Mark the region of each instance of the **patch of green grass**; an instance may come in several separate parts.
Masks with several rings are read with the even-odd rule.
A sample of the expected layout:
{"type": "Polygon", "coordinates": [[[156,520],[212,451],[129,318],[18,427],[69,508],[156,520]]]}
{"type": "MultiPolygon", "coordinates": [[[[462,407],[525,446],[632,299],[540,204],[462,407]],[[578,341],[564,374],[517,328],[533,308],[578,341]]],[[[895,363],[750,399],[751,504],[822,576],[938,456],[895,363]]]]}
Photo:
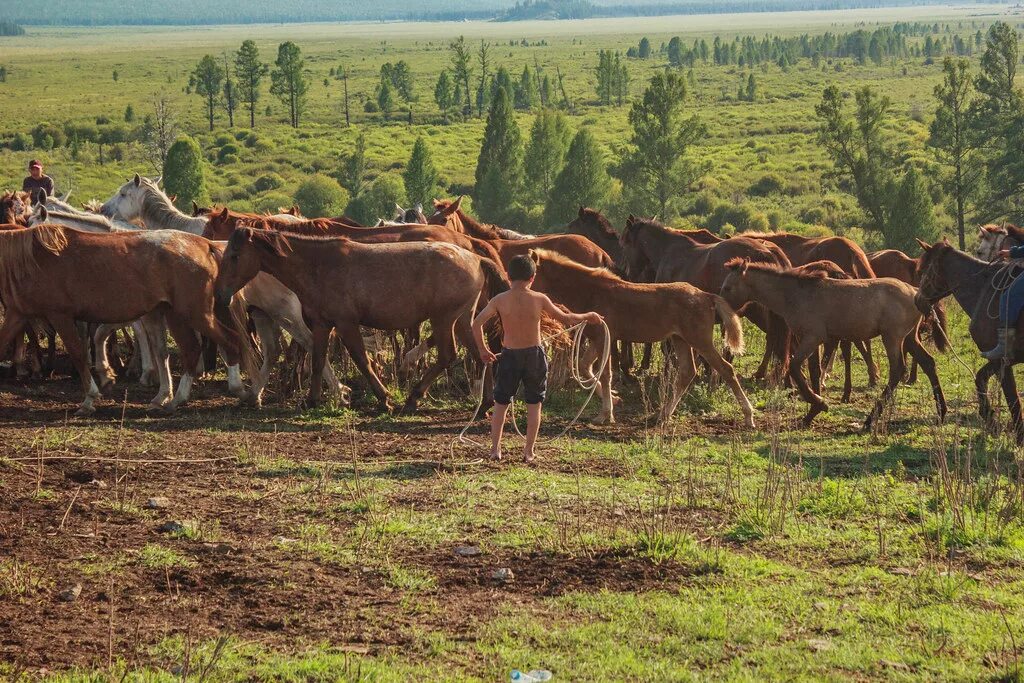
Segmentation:
{"type": "Polygon", "coordinates": [[[164,570],[169,569],[195,567],[195,561],[171,548],[155,543],[149,543],[141,549],[138,554],[139,564],[148,569],[164,570]]]}

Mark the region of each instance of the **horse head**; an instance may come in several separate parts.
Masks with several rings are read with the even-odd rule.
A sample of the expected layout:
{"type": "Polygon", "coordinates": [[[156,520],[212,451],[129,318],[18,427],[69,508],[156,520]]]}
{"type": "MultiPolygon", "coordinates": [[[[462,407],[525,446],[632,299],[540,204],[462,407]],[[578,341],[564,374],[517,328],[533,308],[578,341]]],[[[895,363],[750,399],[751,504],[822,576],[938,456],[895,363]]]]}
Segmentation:
{"type": "Polygon", "coordinates": [[[221,241],[228,240],[239,226],[239,218],[231,214],[228,208],[224,207],[222,210],[218,211],[214,208],[204,210],[206,215],[210,216],[203,233],[203,237],[215,241],[221,241]]]}
{"type": "Polygon", "coordinates": [[[230,236],[222,258],[215,286],[215,296],[218,304],[228,304],[235,293],[243,287],[260,272],[263,259],[269,256],[285,257],[291,250],[291,245],[283,234],[276,231],[262,230],[249,227],[239,227],[230,236]]]}
{"type": "Polygon", "coordinates": [[[992,261],[997,257],[1000,250],[1003,249],[1009,233],[1005,226],[991,224],[978,227],[978,244],[975,249],[975,256],[980,259],[987,261],[992,261]]]}
{"type": "Polygon", "coordinates": [[[461,196],[454,201],[442,200],[434,200],[435,212],[426,220],[427,224],[445,226],[465,234],[465,230],[459,217],[459,213],[464,196],[461,196]]]}
{"type": "Polygon", "coordinates": [[[644,222],[630,214],[627,218],[624,229],[620,238],[620,244],[622,248],[623,262],[622,267],[628,279],[635,279],[652,267],[652,262],[642,243],[641,235],[643,228],[644,222]]]}
{"type": "Polygon", "coordinates": [[[108,218],[126,221],[131,221],[141,218],[146,195],[150,191],[160,192],[157,186],[153,180],[136,175],[120,187],[100,208],[100,214],[108,218]]]}
{"type": "Polygon", "coordinates": [[[751,259],[743,257],[737,257],[726,262],[725,266],[727,274],[723,282],[720,294],[735,310],[741,308],[752,299],[752,288],[747,277],[751,259]]]}

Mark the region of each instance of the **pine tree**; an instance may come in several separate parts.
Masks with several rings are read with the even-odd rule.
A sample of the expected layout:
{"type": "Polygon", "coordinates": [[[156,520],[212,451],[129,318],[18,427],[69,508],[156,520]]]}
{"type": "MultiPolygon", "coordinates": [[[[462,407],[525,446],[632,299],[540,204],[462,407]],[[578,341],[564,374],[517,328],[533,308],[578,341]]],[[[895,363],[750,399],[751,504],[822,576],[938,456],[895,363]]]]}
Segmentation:
{"type": "Polygon", "coordinates": [[[613,93],[616,97],[618,106],[622,106],[629,91],[630,76],[626,64],[621,58],[621,54],[615,53],[614,70],[613,93]]]}
{"type": "Polygon", "coordinates": [[[530,111],[537,106],[539,98],[536,80],[530,70],[528,65],[525,65],[519,81],[515,89],[515,105],[517,109],[530,111]]]}
{"type": "Polygon", "coordinates": [[[377,101],[378,109],[387,117],[395,107],[394,98],[391,83],[387,80],[382,80],[377,91],[377,101]]]}
{"type": "Polygon", "coordinates": [[[917,239],[931,243],[936,240],[938,235],[931,197],[924,180],[916,169],[912,167],[904,175],[897,187],[892,201],[891,216],[883,232],[886,247],[912,253],[917,250],[917,239]]]}
{"type": "Polygon", "coordinates": [[[432,160],[430,150],[424,138],[420,135],[415,142],[409,161],[403,174],[403,179],[406,196],[409,202],[426,205],[438,195],[438,185],[439,177],[432,160]]]}
{"type": "Polygon", "coordinates": [[[125,110],[123,118],[126,123],[131,123],[135,121],[135,112],[133,106],[130,104],[128,104],[125,110]]]}
{"type": "Polygon", "coordinates": [[[608,174],[604,155],[592,134],[584,127],[574,137],[566,155],[564,167],[558,175],[548,198],[544,213],[546,226],[565,225],[576,216],[578,207],[604,207],[611,192],[612,182],[608,174]]]}
{"type": "Polygon", "coordinates": [[[480,68],[480,74],[479,85],[477,91],[477,100],[478,116],[482,118],[484,109],[488,108],[489,104],[489,92],[488,83],[490,63],[490,45],[481,39],[480,47],[477,54],[480,68]]]}
{"type": "Polygon", "coordinates": [[[496,89],[500,88],[505,90],[510,102],[515,103],[515,88],[510,75],[508,71],[502,65],[498,70],[494,78],[491,83],[491,89],[490,96],[492,99],[495,95],[496,89]]]}
{"type": "Polygon", "coordinates": [[[556,110],[546,109],[539,112],[532,125],[524,159],[524,166],[528,199],[538,204],[546,202],[549,196],[557,175],[563,166],[565,157],[572,135],[565,116],[556,110]]]}
{"type": "Polygon", "coordinates": [[[522,162],[521,135],[513,115],[513,109],[504,89],[499,89],[491,105],[486,124],[483,142],[476,166],[475,179],[474,206],[485,221],[499,222],[506,217],[513,206],[520,186],[522,162]]]}
{"type": "Polygon", "coordinates": [[[168,150],[162,173],[164,187],[168,195],[177,195],[176,206],[182,210],[191,210],[193,201],[201,205],[209,205],[209,198],[205,184],[204,161],[201,149],[193,137],[180,136],[168,150]]]}
{"type": "Polygon", "coordinates": [[[643,37],[640,41],[638,51],[638,55],[640,59],[648,59],[651,54],[651,45],[649,40],[647,37],[643,37]]]}
{"type": "Polygon", "coordinates": [[[240,97],[248,106],[250,117],[250,126],[255,128],[255,117],[256,105],[260,96],[260,88],[263,78],[270,68],[260,60],[259,50],[253,40],[245,40],[235,55],[235,74],[239,82],[240,97]]]}
{"type": "Polygon", "coordinates": [[[205,99],[207,108],[209,129],[214,131],[214,114],[216,105],[221,93],[221,86],[224,76],[224,72],[212,55],[205,55],[196,66],[191,76],[191,80],[195,93],[205,99]]]}
{"type": "Polygon", "coordinates": [[[451,79],[447,69],[442,69],[435,87],[434,95],[435,101],[439,108],[443,117],[444,123],[448,124],[448,115],[450,108],[454,105],[451,79]]]}
{"type": "Polygon", "coordinates": [[[611,51],[599,50],[599,62],[596,71],[596,91],[600,103],[604,105],[610,105],[611,103],[614,90],[614,80],[615,78],[613,56],[611,51]]]}
{"type": "Polygon", "coordinates": [[[654,76],[640,101],[635,101],[628,117],[633,130],[629,147],[623,156],[618,172],[625,188],[631,208],[637,212],[667,214],[669,201],[678,196],[707,171],[707,164],[698,164],[690,160],[687,153],[690,147],[704,137],[706,129],[696,116],[686,117],[684,109],[686,90],[682,77],[674,72],[654,76]]]}
{"type": "Polygon", "coordinates": [[[745,95],[745,99],[751,102],[755,101],[757,94],[757,86],[755,76],[751,72],[747,80],[745,95]]]}
{"type": "Polygon", "coordinates": [[[304,64],[300,48],[292,42],[288,41],[280,45],[275,63],[276,68],[271,72],[271,93],[277,95],[288,108],[291,127],[299,127],[301,117],[305,110],[306,98],[308,90],[308,84],[303,72],[304,64]]]}
{"type": "Polygon", "coordinates": [[[930,127],[929,144],[937,150],[940,159],[951,168],[945,185],[946,193],[951,198],[954,218],[957,222],[959,249],[966,249],[965,218],[967,204],[977,188],[981,170],[977,157],[976,146],[968,126],[968,112],[973,89],[969,61],[963,58],[956,60],[948,56],[943,63],[944,82],[934,88],[934,94],[939,103],[935,118],[930,127]]]}
{"type": "Polygon", "coordinates": [[[223,94],[225,108],[228,114],[230,128],[234,127],[234,114],[238,101],[238,92],[231,78],[231,71],[226,54],[224,58],[225,64],[224,68],[225,78],[223,94]]]}
{"type": "Polygon", "coordinates": [[[365,188],[365,178],[367,170],[365,134],[360,133],[356,140],[355,146],[352,153],[345,158],[339,179],[341,184],[350,194],[352,200],[359,199],[365,188]]]}
{"type": "Polygon", "coordinates": [[[464,101],[463,115],[467,117],[471,114],[471,95],[473,91],[470,85],[472,76],[471,57],[470,51],[463,35],[449,44],[451,55],[453,74],[456,84],[456,92],[461,94],[463,98],[456,98],[456,102],[464,101]]]}

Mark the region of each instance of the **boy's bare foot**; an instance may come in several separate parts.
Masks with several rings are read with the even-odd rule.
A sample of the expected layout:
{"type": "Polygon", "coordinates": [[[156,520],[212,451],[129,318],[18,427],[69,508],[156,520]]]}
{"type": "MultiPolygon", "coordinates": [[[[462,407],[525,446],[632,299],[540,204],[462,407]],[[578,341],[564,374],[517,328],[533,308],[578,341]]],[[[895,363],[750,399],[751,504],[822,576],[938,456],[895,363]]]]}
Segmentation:
{"type": "Polygon", "coordinates": [[[498,462],[502,461],[503,457],[501,451],[492,451],[490,455],[490,459],[494,461],[498,462]]]}

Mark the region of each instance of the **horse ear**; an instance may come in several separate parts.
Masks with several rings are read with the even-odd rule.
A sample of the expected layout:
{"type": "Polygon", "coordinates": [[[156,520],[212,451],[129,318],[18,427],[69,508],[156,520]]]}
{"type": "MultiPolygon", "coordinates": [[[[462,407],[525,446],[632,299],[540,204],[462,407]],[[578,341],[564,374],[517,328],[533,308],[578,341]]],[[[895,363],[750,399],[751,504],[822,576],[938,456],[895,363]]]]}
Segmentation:
{"type": "Polygon", "coordinates": [[[915,238],[921,248],[926,252],[930,251],[932,247],[932,246],[925,242],[917,238],[915,238]]]}
{"type": "Polygon", "coordinates": [[[456,201],[451,204],[446,212],[448,215],[453,214],[457,212],[461,209],[461,204],[464,198],[464,195],[460,195],[456,201]]]}
{"type": "Polygon", "coordinates": [[[48,212],[44,204],[40,203],[38,208],[40,219],[45,223],[48,219],[48,212]]]}
{"type": "Polygon", "coordinates": [[[538,251],[535,249],[530,249],[528,253],[530,259],[535,263],[533,264],[539,265],[541,260],[538,251]]]}
{"type": "Polygon", "coordinates": [[[153,180],[154,184],[159,188],[162,182],[162,176],[163,175],[159,176],[153,180]]]}
{"type": "Polygon", "coordinates": [[[298,216],[301,215],[300,212],[298,205],[292,205],[288,213],[289,213],[294,216],[298,216]]]}
{"type": "Polygon", "coordinates": [[[141,176],[137,173],[136,173],[133,179],[134,185],[137,187],[141,185],[141,176]]]}
{"type": "Polygon", "coordinates": [[[227,207],[224,207],[219,216],[222,221],[226,221],[229,217],[229,211],[227,207]]]}
{"type": "Polygon", "coordinates": [[[200,213],[200,209],[196,201],[194,199],[192,202],[193,212],[193,216],[198,216],[200,213]]]}
{"type": "Polygon", "coordinates": [[[580,218],[584,218],[585,214],[585,208],[582,204],[581,206],[580,204],[578,212],[578,217],[580,218]]]}
{"type": "Polygon", "coordinates": [[[950,246],[950,243],[947,236],[943,236],[942,243],[947,246],[950,246]]]}

